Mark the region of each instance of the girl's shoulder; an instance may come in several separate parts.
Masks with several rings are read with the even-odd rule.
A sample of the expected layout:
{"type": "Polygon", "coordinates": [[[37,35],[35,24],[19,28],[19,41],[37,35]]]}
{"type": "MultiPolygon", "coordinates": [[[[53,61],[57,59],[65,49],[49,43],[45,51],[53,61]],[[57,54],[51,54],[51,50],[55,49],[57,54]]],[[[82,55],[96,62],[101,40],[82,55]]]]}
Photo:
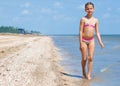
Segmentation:
{"type": "Polygon", "coordinates": [[[87,18],[86,17],[82,17],[81,20],[83,22],[87,21],[87,18]]]}
{"type": "Polygon", "coordinates": [[[82,17],[80,20],[80,22],[85,22],[85,17],[82,17]]]}
{"type": "Polygon", "coordinates": [[[87,20],[87,17],[85,16],[80,19],[82,20],[87,20]]]}
{"type": "Polygon", "coordinates": [[[81,20],[84,21],[85,19],[85,17],[82,17],[81,20]]]}
{"type": "MultiPolygon", "coordinates": [[[[80,19],[82,20],[87,20],[87,18],[85,16],[80,19]]],[[[98,21],[98,19],[94,17],[92,17],[92,19],[98,21]]]]}
{"type": "Polygon", "coordinates": [[[93,20],[96,22],[98,22],[98,19],[94,17],[93,16],[93,20]]]}

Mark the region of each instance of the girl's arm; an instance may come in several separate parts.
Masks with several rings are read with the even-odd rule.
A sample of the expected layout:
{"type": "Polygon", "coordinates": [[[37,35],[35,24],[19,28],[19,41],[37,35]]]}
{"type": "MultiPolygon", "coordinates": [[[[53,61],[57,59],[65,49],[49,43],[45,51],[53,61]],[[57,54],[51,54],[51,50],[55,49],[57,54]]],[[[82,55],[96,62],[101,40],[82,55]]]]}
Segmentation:
{"type": "Polygon", "coordinates": [[[96,32],[96,35],[99,43],[102,49],[104,46],[104,45],[101,39],[101,38],[98,28],[98,20],[96,20],[96,30],[95,28],[96,32]]]}
{"type": "Polygon", "coordinates": [[[80,47],[82,47],[82,38],[83,28],[84,22],[83,17],[80,21],[79,32],[79,39],[80,47]]]}

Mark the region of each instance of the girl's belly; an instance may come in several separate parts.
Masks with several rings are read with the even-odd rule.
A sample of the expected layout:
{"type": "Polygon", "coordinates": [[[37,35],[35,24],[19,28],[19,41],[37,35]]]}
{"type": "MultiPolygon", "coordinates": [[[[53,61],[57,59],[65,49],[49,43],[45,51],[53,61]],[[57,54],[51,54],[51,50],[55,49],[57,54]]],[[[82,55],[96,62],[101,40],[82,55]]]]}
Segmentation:
{"type": "Polygon", "coordinates": [[[82,38],[84,38],[89,39],[94,37],[94,34],[92,33],[83,33],[82,38]]]}

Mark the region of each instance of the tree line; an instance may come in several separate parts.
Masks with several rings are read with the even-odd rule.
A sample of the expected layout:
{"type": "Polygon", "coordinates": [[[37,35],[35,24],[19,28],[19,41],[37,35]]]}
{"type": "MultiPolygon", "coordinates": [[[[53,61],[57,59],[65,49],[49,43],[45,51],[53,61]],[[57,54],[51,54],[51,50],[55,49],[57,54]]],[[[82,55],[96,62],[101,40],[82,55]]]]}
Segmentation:
{"type": "Polygon", "coordinates": [[[39,34],[41,33],[37,31],[28,31],[22,28],[15,27],[11,26],[0,26],[0,33],[18,33],[25,34],[29,34],[38,33],[36,34],[40,33],[39,34]]]}

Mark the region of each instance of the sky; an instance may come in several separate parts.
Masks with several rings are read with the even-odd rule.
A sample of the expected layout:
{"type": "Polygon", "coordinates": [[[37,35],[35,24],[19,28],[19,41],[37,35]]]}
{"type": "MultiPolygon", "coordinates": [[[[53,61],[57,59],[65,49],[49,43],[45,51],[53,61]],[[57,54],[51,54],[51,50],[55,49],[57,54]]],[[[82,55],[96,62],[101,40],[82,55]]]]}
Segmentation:
{"type": "Polygon", "coordinates": [[[99,22],[99,30],[100,34],[120,34],[120,11],[120,0],[115,1],[113,0],[0,0],[0,26],[12,26],[20,28],[23,28],[29,31],[31,31],[32,30],[41,32],[43,34],[78,34],[79,32],[79,23],[81,18],[86,15],[85,11],[84,10],[84,4],[87,2],[93,2],[95,6],[94,17],[98,18],[99,22]]]}

